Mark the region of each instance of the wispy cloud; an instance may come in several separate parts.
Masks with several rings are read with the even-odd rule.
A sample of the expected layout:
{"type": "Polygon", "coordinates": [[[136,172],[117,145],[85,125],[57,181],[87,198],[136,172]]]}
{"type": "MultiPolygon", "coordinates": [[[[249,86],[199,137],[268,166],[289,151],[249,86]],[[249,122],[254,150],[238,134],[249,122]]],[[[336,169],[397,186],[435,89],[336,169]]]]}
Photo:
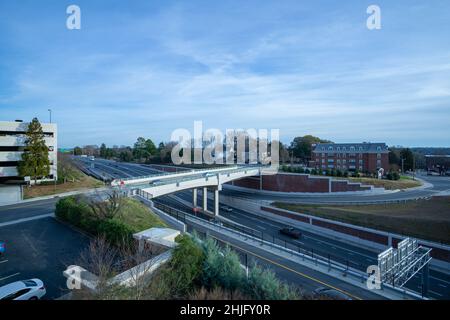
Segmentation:
{"type": "MultiPolygon", "coordinates": [[[[169,139],[172,129],[192,126],[193,120],[203,120],[208,126],[222,128],[233,127],[280,128],[285,142],[296,135],[312,133],[337,141],[359,140],[386,141],[391,144],[434,145],[447,145],[450,131],[444,120],[450,116],[450,43],[444,45],[434,33],[413,29],[417,34],[415,45],[407,40],[401,45],[403,33],[395,29],[395,20],[377,35],[364,28],[365,8],[360,13],[349,7],[322,7],[310,3],[306,6],[295,1],[288,5],[272,3],[258,6],[259,2],[247,2],[240,11],[230,5],[205,4],[201,10],[189,4],[162,4],[147,14],[128,7],[121,16],[117,11],[110,13],[118,22],[106,26],[92,18],[109,12],[85,4],[84,9],[91,17],[79,35],[58,30],[54,36],[63,34],[68,40],[36,44],[33,39],[39,32],[15,34],[11,29],[0,29],[0,35],[5,34],[7,49],[0,49],[0,57],[8,58],[8,67],[0,63],[6,77],[0,76],[0,110],[3,118],[29,118],[37,114],[45,118],[47,108],[52,107],[60,128],[61,145],[97,143],[129,144],[139,135],[149,136],[158,141],[169,139]],[[18,59],[9,54],[14,50],[31,59],[18,59]],[[432,46],[425,50],[422,42],[436,43],[437,50],[432,46]]],[[[387,16],[405,13],[394,6],[385,5],[392,10],[387,16]]],[[[442,14],[426,6],[435,15],[442,14]]]]}

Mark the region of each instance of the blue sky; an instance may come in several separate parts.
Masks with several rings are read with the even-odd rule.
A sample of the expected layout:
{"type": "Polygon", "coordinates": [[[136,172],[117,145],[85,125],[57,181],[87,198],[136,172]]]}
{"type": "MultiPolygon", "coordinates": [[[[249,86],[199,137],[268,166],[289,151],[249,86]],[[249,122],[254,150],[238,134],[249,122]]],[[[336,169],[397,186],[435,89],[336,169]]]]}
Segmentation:
{"type": "Polygon", "coordinates": [[[138,136],[150,137],[157,142],[169,140],[172,131],[177,128],[193,129],[194,120],[203,120],[205,128],[279,128],[282,141],[289,142],[293,136],[312,134],[338,142],[380,141],[393,145],[418,146],[450,146],[450,4],[448,0],[420,1],[351,1],[299,0],[267,1],[263,0],[227,1],[74,0],[70,1],[54,0],[0,0],[0,120],[29,119],[35,116],[44,121],[48,120],[47,108],[52,107],[54,121],[59,124],[59,145],[65,147],[88,144],[132,144],[138,136]],[[372,4],[380,5],[382,15],[382,30],[369,31],[366,27],[367,7],[372,4]],[[82,16],[82,30],[66,29],[66,7],[72,4],[80,5],[82,16]]]}

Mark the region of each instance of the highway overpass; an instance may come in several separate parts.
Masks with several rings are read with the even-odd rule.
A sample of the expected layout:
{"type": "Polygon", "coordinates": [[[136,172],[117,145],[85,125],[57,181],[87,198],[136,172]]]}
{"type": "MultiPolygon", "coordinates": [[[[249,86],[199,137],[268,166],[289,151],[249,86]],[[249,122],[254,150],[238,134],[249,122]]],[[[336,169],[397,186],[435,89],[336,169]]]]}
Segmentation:
{"type": "Polygon", "coordinates": [[[203,188],[203,210],[216,216],[219,214],[219,193],[222,189],[222,185],[229,182],[247,177],[256,176],[270,173],[269,168],[260,166],[244,166],[242,167],[237,166],[232,167],[198,170],[193,170],[175,173],[163,173],[146,176],[137,177],[122,179],[115,179],[110,184],[115,187],[126,187],[136,189],[138,194],[149,200],[165,195],[189,189],[193,189],[193,207],[197,208],[197,188],[203,188]],[[207,210],[207,196],[208,188],[214,190],[214,210],[212,213],[207,210]]]}

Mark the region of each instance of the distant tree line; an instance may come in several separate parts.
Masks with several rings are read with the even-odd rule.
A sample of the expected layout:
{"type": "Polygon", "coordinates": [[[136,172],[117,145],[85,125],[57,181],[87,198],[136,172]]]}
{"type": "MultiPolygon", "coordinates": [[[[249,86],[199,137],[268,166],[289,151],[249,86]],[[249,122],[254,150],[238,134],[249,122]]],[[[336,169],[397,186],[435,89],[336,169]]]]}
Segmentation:
{"type": "Polygon", "coordinates": [[[107,147],[103,142],[99,148],[97,145],[89,145],[82,147],[78,146],[74,148],[73,153],[75,155],[85,155],[99,157],[107,159],[114,159],[126,162],[155,163],[167,163],[171,161],[171,152],[176,142],[160,142],[157,148],[152,139],[147,139],[143,137],[139,137],[132,147],[128,146],[119,146],[115,145],[111,147],[107,147]]]}

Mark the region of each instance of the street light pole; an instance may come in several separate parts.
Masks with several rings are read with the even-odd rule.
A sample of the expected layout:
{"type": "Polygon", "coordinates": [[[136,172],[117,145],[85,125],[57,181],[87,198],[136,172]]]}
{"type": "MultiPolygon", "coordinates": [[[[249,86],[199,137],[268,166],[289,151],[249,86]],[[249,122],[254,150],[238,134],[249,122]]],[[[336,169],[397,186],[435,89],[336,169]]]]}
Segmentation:
{"type": "Polygon", "coordinates": [[[48,109],[49,113],[50,121],[51,124],[52,122],[52,110],[50,109],[48,109]]]}

